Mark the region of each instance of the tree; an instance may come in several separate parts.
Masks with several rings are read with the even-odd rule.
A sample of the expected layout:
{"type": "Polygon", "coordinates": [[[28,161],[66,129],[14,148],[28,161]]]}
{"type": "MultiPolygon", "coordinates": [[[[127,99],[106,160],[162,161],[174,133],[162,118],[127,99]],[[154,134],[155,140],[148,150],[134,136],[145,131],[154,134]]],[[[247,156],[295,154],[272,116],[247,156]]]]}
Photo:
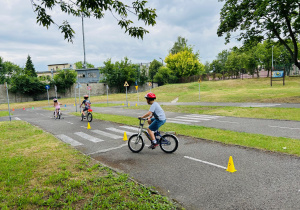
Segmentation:
{"type": "MultiPolygon", "coordinates": [[[[76,62],[75,65],[76,69],[83,69],[83,63],[80,61],[76,62]]],[[[94,68],[96,67],[92,64],[88,63],[86,63],[86,67],[89,68],[94,68]]]]}
{"type": "Polygon", "coordinates": [[[10,85],[10,82],[12,75],[19,75],[23,73],[23,71],[19,66],[8,61],[3,62],[3,58],[1,56],[0,58],[0,84],[4,84],[4,82],[8,82],[10,85]]]}
{"type": "Polygon", "coordinates": [[[54,78],[54,85],[58,86],[57,87],[57,91],[61,93],[65,93],[67,89],[71,88],[74,83],[76,82],[77,78],[77,72],[74,70],[68,69],[64,69],[66,70],[60,70],[56,75],[55,73],[53,80],[54,78]]]}
{"type": "Polygon", "coordinates": [[[199,62],[199,59],[197,55],[193,53],[188,50],[184,50],[184,51],[179,52],[176,54],[172,54],[170,53],[165,59],[166,64],[167,62],[167,66],[172,72],[172,74],[178,78],[191,76],[199,74],[203,72],[204,72],[204,65],[199,62]]]}
{"type": "Polygon", "coordinates": [[[177,40],[174,44],[172,48],[170,49],[169,53],[174,54],[175,54],[182,51],[186,50],[188,46],[187,47],[187,42],[188,40],[183,37],[179,36],[178,36],[177,40]]]}
{"type": "Polygon", "coordinates": [[[59,7],[62,13],[79,17],[83,16],[88,18],[93,17],[96,19],[103,19],[106,12],[111,13],[117,21],[119,26],[123,29],[125,29],[125,33],[127,33],[131,36],[143,39],[143,35],[150,32],[142,27],[132,26],[133,22],[128,16],[132,14],[136,17],[138,21],[144,22],[145,26],[149,25],[153,26],[157,23],[155,20],[157,16],[155,10],[156,9],[146,8],[147,1],[133,0],[130,5],[127,0],[124,4],[122,1],[112,0],[101,1],[97,0],[76,0],[72,1],[54,0],[31,0],[32,7],[37,15],[36,19],[38,24],[47,28],[51,25],[54,24],[58,25],[60,30],[64,35],[64,38],[68,40],[69,42],[73,42],[75,32],[67,20],[64,20],[62,24],[60,25],[54,22],[51,15],[50,16],[48,12],[52,10],[56,7],[59,7]]]}
{"type": "Polygon", "coordinates": [[[159,71],[155,74],[154,79],[154,81],[158,83],[160,85],[162,85],[170,83],[175,83],[177,81],[177,77],[173,75],[171,70],[168,67],[162,66],[157,70],[159,71]]]}
{"type": "Polygon", "coordinates": [[[10,91],[14,93],[19,93],[30,96],[36,96],[45,92],[46,92],[45,85],[44,83],[40,81],[37,77],[33,77],[26,75],[13,75],[11,79],[11,84],[10,91]]]}
{"type": "Polygon", "coordinates": [[[223,36],[226,32],[226,43],[230,43],[231,34],[238,30],[241,31],[238,40],[244,40],[244,44],[258,43],[266,39],[278,39],[280,43],[286,47],[295,65],[300,69],[300,64],[298,61],[298,35],[300,28],[300,19],[299,0],[261,0],[257,1],[249,0],[219,0],[225,3],[220,14],[220,24],[217,32],[218,36],[223,36]],[[292,40],[292,46],[290,47],[287,40],[292,40]]]}
{"type": "Polygon", "coordinates": [[[158,71],[158,70],[162,65],[163,64],[155,59],[151,62],[151,63],[149,67],[149,76],[152,81],[153,81],[154,76],[155,76],[158,71]]]}
{"type": "Polygon", "coordinates": [[[25,75],[31,76],[32,77],[37,77],[37,73],[36,72],[30,56],[28,55],[26,63],[24,70],[25,75]]]}
{"type": "Polygon", "coordinates": [[[119,92],[123,92],[125,91],[124,86],[125,81],[127,81],[129,85],[133,84],[137,81],[141,83],[143,85],[147,78],[146,75],[146,71],[142,69],[139,72],[138,65],[134,64],[132,64],[130,60],[126,57],[120,62],[111,63],[111,58],[104,62],[104,67],[100,69],[100,73],[104,74],[104,78],[106,78],[101,82],[103,82],[107,83],[110,87],[114,87],[118,89],[119,92]]]}

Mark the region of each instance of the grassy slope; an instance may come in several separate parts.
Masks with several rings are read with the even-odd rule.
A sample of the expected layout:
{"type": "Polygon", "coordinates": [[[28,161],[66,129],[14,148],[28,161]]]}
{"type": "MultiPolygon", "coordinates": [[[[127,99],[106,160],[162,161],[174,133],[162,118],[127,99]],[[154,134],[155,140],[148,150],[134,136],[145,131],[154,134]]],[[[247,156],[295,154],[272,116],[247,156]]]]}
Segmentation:
{"type": "Polygon", "coordinates": [[[177,208],[164,197],[154,193],[149,189],[137,184],[129,179],[127,174],[117,173],[93,160],[58,140],[51,135],[27,123],[20,121],[15,121],[10,123],[4,122],[0,122],[0,141],[1,145],[0,156],[0,209],[99,209],[173,209],[177,208]]]}
{"type": "MultiPolygon", "coordinates": [[[[281,82],[275,82],[271,88],[270,83],[270,79],[268,78],[236,80],[214,81],[205,81],[200,84],[201,92],[201,102],[257,102],[280,103],[300,103],[300,77],[286,77],[286,86],[283,86],[281,82]]],[[[158,97],[158,101],[163,102],[169,102],[178,97],[179,98],[178,102],[197,102],[199,98],[199,83],[171,84],[152,89],[152,90],[158,97]]],[[[26,108],[48,106],[48,101],[38,101],[36,102],[30,102],[11,104],[10,108],[26,108]]],[[[113,94],[109,95],[109,101],[126,101],[126,96],[123,92],[122,94],[113,94]]],[[[99,102],[106,102],[106,95],[100,96],[92,96],[91,99],[92,103],[99,102]]],[[[69,98],[65,99],[60,99],[59,101],[64,104],[74,104],[74,98],[69,98]]],[[[128,94],[128,101],[137,101],[137,93],[133,94],[128,94]]],[[[145,92],[139,92],[139,97],[141,101],[143,97],[147,91],[145,92]]],[[[7,109],[7,104],[0,104],[0,109],[7,109]]],[[[53,106],[51,102],[49,106],[53,106]]]]}

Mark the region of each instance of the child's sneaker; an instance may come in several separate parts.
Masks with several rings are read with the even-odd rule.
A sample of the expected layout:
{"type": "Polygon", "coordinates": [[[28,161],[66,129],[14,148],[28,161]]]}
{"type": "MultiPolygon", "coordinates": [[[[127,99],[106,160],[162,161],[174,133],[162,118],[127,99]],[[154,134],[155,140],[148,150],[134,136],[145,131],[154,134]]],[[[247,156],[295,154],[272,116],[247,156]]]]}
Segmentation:
{"type": "Polygon", "coordinates": [[[153,144],[155,143],[153,143],[147,148],[151,149],[155,149],[158,145],[158,143],[153,144]]]}

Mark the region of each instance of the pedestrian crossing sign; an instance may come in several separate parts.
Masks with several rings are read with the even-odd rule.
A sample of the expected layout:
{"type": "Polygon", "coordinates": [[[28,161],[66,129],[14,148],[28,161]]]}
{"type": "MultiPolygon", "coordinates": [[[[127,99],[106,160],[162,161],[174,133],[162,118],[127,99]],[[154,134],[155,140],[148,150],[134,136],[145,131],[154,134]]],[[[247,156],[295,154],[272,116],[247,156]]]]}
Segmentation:
{"type": "Polygon", "coordinates": [[[199,78],[198,83],[201,83],[201,78],[199,78]]]}
{"type": "Polygon", "coordinates": [[[128,87],[129,85],[126,80],[124,86],[124,87],[128,87]]]}

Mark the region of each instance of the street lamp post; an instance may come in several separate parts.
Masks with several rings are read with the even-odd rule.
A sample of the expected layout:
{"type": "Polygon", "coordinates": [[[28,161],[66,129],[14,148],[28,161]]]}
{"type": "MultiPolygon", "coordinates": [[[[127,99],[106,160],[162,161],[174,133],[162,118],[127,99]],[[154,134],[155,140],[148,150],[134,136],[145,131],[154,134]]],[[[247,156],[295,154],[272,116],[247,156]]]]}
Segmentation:
{"type": "Polygon", "coordinates": [[[162,66],[163,64],[163,59],[160,57],[159,57],[162,61],[162,66]]]}

